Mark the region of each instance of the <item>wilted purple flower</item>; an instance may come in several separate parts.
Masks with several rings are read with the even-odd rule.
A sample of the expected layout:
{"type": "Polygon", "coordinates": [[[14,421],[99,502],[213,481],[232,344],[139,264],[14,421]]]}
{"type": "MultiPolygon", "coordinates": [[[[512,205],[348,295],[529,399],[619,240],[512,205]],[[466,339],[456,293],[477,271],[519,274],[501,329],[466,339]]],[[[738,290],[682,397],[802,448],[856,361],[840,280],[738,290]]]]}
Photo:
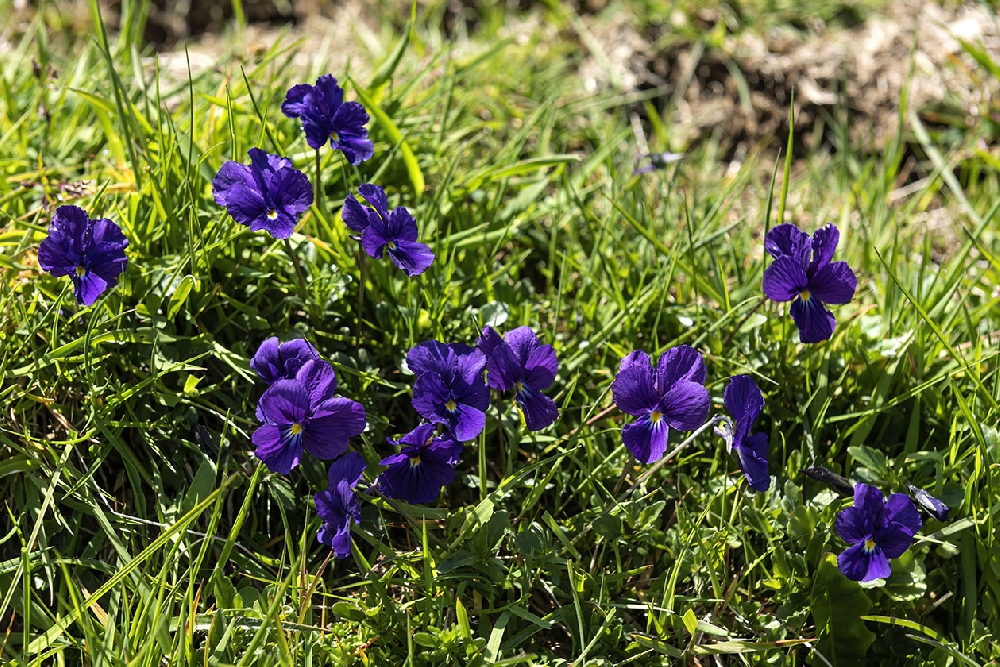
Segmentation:
{"type": "Polygon", "coordinates": [[[272,336],[261,343],[250,363],[251,367],[265,383],[269,385],[281,379],[289,379],[294,378],[298,371],[307,361],[320,359],[320,355],[310,343],[303,339],[294,339],[280,344],[278,338],[272,336]]]}
{"type": "Polygon", "coordinates": [[[770,487],[770,478],[768,474],[768,436],[761,432],[750,435],[751,430],[764,405],[764,400],[760,389],[749,375],[737,375],[732,377],[724,392],[724,402],[735,423],[731,441],[726,444],[736,453],[741,467],[751,488],[762,493],[770,487]]]}
{"type": "Polygon", "coordinates": [[[254,231],[265,230],[277,239],[289,238],[297,223],[298,216],[307,210],[313,201],[313,192],[308,177],[300,171],[293,168],[290,160],[269,154],[258,148],[252,148],[248,151],[251,161],[250,166],[228,160],[219,171],[213,181],[213,193],[216,203],[226,207],[233,219],[254,231]]]}
{"type": "Polygon", "coordinates": [[[677,154],[668,152],[660,153],[644,154],[639,157],[639,161],[649,159],[649,164],[636,168],[633,173],[635,175],[646,173],[665,168],[672,163],[680,160],[685,156],[682,154],[677,154]]]}
{"type": "Polygon", "coordinates": [[[849,496],[853,495],[854,488],[850,481],[844,477],[822,466],[813,465],[805,468],[801,470],[802,473],[815,480],[824,483],[841,495],[845,496],[849,496]]]}
{"type": "Polygon", "coordinates": [[[540,430],[552,424],[558,416],[558,409],[553,400],[540,392],[550,387],[554,381],[559,365],[554,349],[551,345],[540,343],[535,333],[527,326],[518,327],[502,336],[491,327],[486,326],[477,342],[478,348],[485,353],[488,367],[487,382],[491,388],[502,391],[515,390],[515,398],[523,412],[527,428],[532,431],[540,430]]]}
{"type": "Polygon", "coordinates": [[[890,559],[898,557],[908,549],[922,524],[921,518],[909,496],[899,493],[891,495],[887,501],[880,490],[868,484],[857,483],[854,492],[854,506],[843,509],[836,517],[836,528],[839,535],[851,546],[838,556],[838,566],[842,573],[850,579],[865,582],[888,577],[891,573],[890,559]]]}
{"type": "Polygon", "coordinates": [[[389,466],[378,478],[379,489],[386,497],[404,500],[412,504],[432,502],[437,498],[442,487],[452,482],[463,446],[447,433],[436,435],[434,424],[425,424],[418,426],[397,441],[387,439],[391,443],[401,447],[400,453],[384,458],[379,465],[389,466]]]}
{"type": "Polygon", "coordinates": [[[51,222],[48,236],[41,243],[38,250],[38,262],[40,267],[55,277],[70,276],[74,286],[74,292],[77,302],[86,306],[91,306],[105,290],[116,285],[120,274],[126,269],[127,261],[124,250],[129,243],[116,223],[108,219],[90,219],[84,210],[76,206],[59,206],[56,211],[51,222]]]}
{"type": "Polygon", "coordinates": [[[290,118],[300,118],[309,146],[318,150],[329,141],[333,150],[341,150],[352,165],[357,165],[373,156],[374,149],[365,126],[370,116],[359,102],[344,102],[344,93],[334,76],[327,74],[318,78],[315,85],[299,84],[289,89],[281,108],[283,113],[290,118]]]}
{"type": "Polygon", "coordinates": [[[322,361],[309,361],[300,369],[295,378],[278,380],[265,391],[258,404],[257,415],[264,423],[254,432],[252,440],[256,447],[255,455],[273,472],[286,475],[299,463],[303,449],[320,459],[329,460],[338,457],[347,449],[350,438],[358,435],[365,429],[366,419],[364,408],[357,402],[341,397],[330,397],[332,368],[326,371],[327,363],[322,361]]]}
{"type": "Polygon", "coordinates": [[[925,490],[908,483],[907,485],[913,499],[916,503],[918,507],[929,515],[943,522],[948,521],[950,509],[940,500],[925,490]]]}
{"type": "Polygon", "coordinates": [[[417,241],[418,233],[415,219],[404,206],[389,211],[385,192],[381,187],[370,184],[359,186],[359,191],[372,208],[363,207],[351,193],[346,197],[342,215],[348,227],[361,235],[362,246],[367,254],[374,258],[381,258],[385,249],[388,253],[393,263],[411,277],[421,274],[430,266],[435,256],[427,245],[417,241]]]}
{"type": "Polygon", "coordinates": [[[644,464],[659,460],[665,454],[670,428],[686,431],[694,430],[706,421],[710,405],[709,395],[703,384],[707,375],[700,352],[689,346],[681,345],[667,350],[661,355],[654,372],[649,355],[641,350],[634,351],[622,359],[619,371],[612,385],[614,400],[619,409],[640,419],[623,427],[622,432],[623,442],[635,458],[644,464]]]}
{"type": "Polygon", "coordinates": [[[829,340],[836,326],[836,320],[824,304],[845,304],[851,301],[857,286],[857,278],[846,262],[830,262],[839,241],[839,232],[835,225],[829,224],[817,230],[812,237],[798,229],[795,225],[787,223],[773,228],[765,238],[765,249],[776,260],[764,271],[763,290],[770,299],[780,302],[793,300],[791,313],[803,343],[815,343],[829,340]]]}
{"type": "Polygon", "coordinates": [[[336,558],[344,558],[350,555],[350,525],[361,523],[361,511],[353,489],[361,479],[365,468],[364,458],[356,452],[349,452],[340,457],[331,464],[328,471],[328,489],[313,495],[317,512],[324,523],[317,535],[318,541],[332,547],[336,558]]]}
{"type": "Polygon", "coordinates": [[[485,413],[489,406],[489,391],[482,376],[486,363],[485,355],[479,350],[458,344],[448,345],[432,340],[413,347],[407,355],[407,365],[417,376],[413,389],[412,405],[421,416],[434,423],[444,424],[457,441],[463,442],[474,439],[485,428],[486,418],[485,413]]]}

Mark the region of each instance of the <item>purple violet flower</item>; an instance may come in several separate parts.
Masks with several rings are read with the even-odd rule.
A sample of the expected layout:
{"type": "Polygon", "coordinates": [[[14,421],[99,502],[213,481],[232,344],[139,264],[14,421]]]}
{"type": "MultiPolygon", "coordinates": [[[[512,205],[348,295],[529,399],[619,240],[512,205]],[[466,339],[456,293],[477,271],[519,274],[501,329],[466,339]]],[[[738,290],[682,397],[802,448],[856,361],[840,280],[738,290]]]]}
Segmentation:
{"type": "Polygon", "coordinates": [[[217,204],[225,206],[233,219],[255,231],[265,230],[276,239],[288,239],[296,225],[299,217],[313,202],[313,190],[308,178],[304,173],[292,167],[291,161],[276,155],[269,154],[258,148],[248,150],[251,160],[250,166],[228,160],[220,169],[213,181],[213,195],[217,204]]]}
{"type": "Polygon", "coordinates": [[[327,460],[336,458],[346,451],[350,438],[359,435],[367,425],[364,407],[350,399],[331,396],[336,386],[332,368],[324,361],[313,360],[305,363],[293,379],[281,379],[273,383],[265,392],[258,403],[257,416],[264,423],[253,433],[252,440],[256,447],[255,455],[273,472],[287,475],[300,461],[303,449],[320,459],[327,460]]]}
{"type": "Polygon", "coordinates": [[[412,405],[418,414],[433,423],[444,424],[455,439],[461,442],[472,440],[481,433],[486,423],[486,411],[489,406],[489,391],[482,376],[486,363],[485,355],[480,351],[461,344],[446,345],[435,340],[431,340],[414,347],[407,353],[407,365],[417,376],[413,389],[412,405]]]}
{"type": "Polygon", "coordinates": [[[851,580],[865,582],[888,577],[891,573],[890,559],[899,557],[908,549],[922,524],[920,516],[911,498],[903,493],[892,494],[887,501],[880,490],[868,484],[856,483],[854,494],[854,506],[846,508],[837,514],[835,526],[838,534],[851,546],[838,556],[838,566],[842,573],[851,580]]]}
{"type": "Polygon", "coordinates": [[[301,367],[309,360],[319,360],[320,356],[314,347],[307,341],[303,339],[294,339],[280,344],[277,337],[272,336],[261,343],[250,363],[251,367],[265,383],[269,385],[281,379],[289,379],[294,378],[301,367]]]}
{"type": "Polygon", "coordinates": [[[690,346],[681,345],[667,350],[660,356],[655,372],[647,353],[641,350],[634,351],[622,359],[619,371],[612,385],[614,400],[619,409],[640,419],[623,427],[622,436],[624,444],[636,459],[643,463],[651,463],[664,457],[670,428],[685,431],[691,431],[701,426],[707,418],[710,405],[709,395],[703,384],[707,373],[700,353],[690,346]]]}
{"type": "Polygon", "coordinates": [[[373,156],[374,148],[365,126],[369,119],[368,113],[359,102],[344,102],[344,92],[333,75],[326,74],[318,78],[315,85],[299,84],[289,89],[281,107],[283,114],[290,118],[300,118],[309,146],[318,150],[329,141],[333,150],[341,150],[352,165],[357,165],[373,156]]]}
{"type": "Polygon", "coordinates": [[[553,347],[539,342],[536,334],[527,326],[518,327],[501,336],[493,327],[485,326],[476,346],[486,355],[488,371],[487,382],[490,388],[502,391],[515,390],[515,399],[522,409],[527,428],[532,431],[538,431],[552,424],[558,416],[558,408],[553,400],[540,392],[551,386],[558,371],[559,363],[553,347]]]}
{"type": "Polygon", "coordinates": [[[829,224],[817,230],[812,237],[798,229],[795,225],[787,223],[779,225],[767,233],[764,248],[776,260],[764,271],[763,290],[770,299],[779,302],[792,301],[791,314],[800,334],[800,341],[804,343],[817,343],[830,339],[836,326],[836,319],[824,304],[845,304],[851,301],[857,286],[857,278],[846,262],[830,262],[839,241],[839,231],[835,225],[829,224]]]}
{"type": "Polygon", "coordinates": [[[727,442],[727,446],[736,452],[740,465],[751,488],[760,492],[766,491],[770,485],[770,478],[768,474],[768,435],[761,432],[750,435],[751,430],[764,405],[764,401],[761,391],[753,379],[747,375],[737,375],[732,377],[724,392],[724,402],[735,423],[731,441],[727,442]]]}
{"type": "Polygon", "coordinates": [[[649,159],[649,164],[637,167],[632,174],[637,175],[645,173],[649,173],[656,170],[664,169],[672,163],[681,160],[685,154],[680,154],[665,152],[661,153],[644,154],[639,156],[639,161],[649,159]]]}
{"type": "Polygon", "coordinates": [[[374,258],[381,258],[386,249],[394,264],[410,277],[423,273],[434,260],[435,255],[427,245],[417,241],[418,234],[416,221],[405,207],[398,207],[389,211],[385,192],[381,187],[370,184],[359,185],[359,192],[373,208],[365,208],[350,192],[345,201],[342,216],[346,225],[354,231],[360,233],[362,246],[367,254],[374,258]]]}
{"type": "Polygon", "coordinates": [[[426,423],[418,426],[397,441],[386,439],[391,443],[401,447],[401,452],[382,459],[380,465],[389,466],[377,479],[380,491],[389,498],[400,499],[412,504],[433,502],[439,495],[442,487],[452,483],[463,445],[446,433],[437,435],[434,425],[426,423]]]}
{"type": "Polygon", "coordinates": [[[91,306],[104,291],[116,285],[119,276],[127,267],[127,258],[124,251],[129,243],[116,223],[104,218],[91,220],[82,208],[75,206],[60,206],[56,210],[51,222],[48,236],[41,243],[38,250],[38,263],[41,268],[56,277],[69,275],[73,283],[75,298],[80,305],[91,306]]]}
{"type": "Polygon", "coordinates": [[[337,559],[348,557],[351,549],[350,526],[361,522],[361,511],[353,489],[361,479],[365,468],[365,461],[358,452],[348,452],[330,464],[328,472],[328,486],[326,490],[315,494],[314,499],[317,513],[324,522],[317,535],[318,541],[331,547],[337,559]]]}

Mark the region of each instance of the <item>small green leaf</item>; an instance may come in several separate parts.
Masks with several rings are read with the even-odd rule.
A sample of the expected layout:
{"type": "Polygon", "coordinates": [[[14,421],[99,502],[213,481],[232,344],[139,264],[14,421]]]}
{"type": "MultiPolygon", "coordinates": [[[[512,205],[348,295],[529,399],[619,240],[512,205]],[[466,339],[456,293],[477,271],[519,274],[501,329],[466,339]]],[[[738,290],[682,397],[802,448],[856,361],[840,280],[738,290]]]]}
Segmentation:
{"type": "Polygon", "coordinates": [[[693,610],[689,608],[685,612],[682,617],[682,620],[689,634],[694,634],[697,630],[699,622],[693,610]]]}
{"type": "Polygon", "coordinates": [[[168,310],[168,319],[174,318],[187,301],[187,298],[195,284],[195,278],[189,274],[184,276],[177,288],[174,292],[170,299],[168,310]]]}

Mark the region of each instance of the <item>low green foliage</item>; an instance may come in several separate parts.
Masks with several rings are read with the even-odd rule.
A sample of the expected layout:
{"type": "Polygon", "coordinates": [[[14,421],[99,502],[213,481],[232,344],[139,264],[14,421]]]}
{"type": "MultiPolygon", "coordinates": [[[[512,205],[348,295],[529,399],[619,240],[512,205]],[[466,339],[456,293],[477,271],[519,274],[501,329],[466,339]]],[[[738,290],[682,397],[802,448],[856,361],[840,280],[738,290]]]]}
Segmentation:
{"type": "MultiPolygon", "coordinates": [[[[50,6],[25,25],[0,63],[0,313],[0,483],[7,508],[0,532],[0,648],[4,664],[19,665],[599,665],[708,663],[981,665],[1000,660],[998,346],[998,180],[972,149],[983,138],[973,129],[944,146],[911,115],[885,151],[813,156],[794,164],[781,210],[806,231],[836,221],[843,235],[839,254],[860,276],[856,300],[836,309],[838,328],[828,344],[801,346],[785,306],[762,302],[763,236],[780,210],[765,156],[753,153],[734,176],[714,160],[712,144],[699,147],[663,172],[634,176],[637,154],[629,117],[637,99],[585,92],[574,72],[581,46],[571,37],[537,31],[507,37],[488,20],[475,38],[449,45],[432,23],[442,2],[416,16],[407,43],[384,42],[385,61],[335,74],[371,111],[375,158],[354,168],[330,151],[321,154],[322,198],[304,217],[288,246],[237,224],[211,198],[211,181],[224,159],[242,160],[252,145],[287,156],[314,179],[314,153],[279,107],[288,87],[326,72],[322,54],[303,54],[289,38],[248,59],[237,52],[179,78],[136,46],[137,24],[108,39],[93,2],[93,38],[62,40],[50,6]],[[326,467],[309,458],[288,478],[268,473],[253,456],[254,407],[262,389],[248,361],[266,336],[306,337],[335,365],[341,393],[366,405],[369,429],[354,443],[373,467],[417,420],[409,405],[411,378],[399,369],[407,349],[427,339],[472,342],[486,323],[533,326],[556,350],[562,366],[552,391],[561,419],[539,435],[525,432],[510,401],[490,411],[486,433],[467,446],[455,481],[431,507],[366,501],[351,558],[336,562],[319,543],[312,494],[326,486],[326,467]],[[710,431],[618,503],[642,470],[630,468],[609,388],[621,357],[636,348],[655,353],[683,342],[703,351],[716,409],[730,374],[752,373],[768,401],[758,427],[770,434],[772,488],[761,495],[749,491],[735,461],[710,431]],[[952,522],[929,521],[886,581],[858,586],[838,573],[833,555],[845,549],[832,524],[844,501],[798,471],[814,463],[895,492],[912,481],[952,507],[952,522]],[[56,205],[73,203],[116,220],[128,236],[130,265],[119,286],[88,309],[75,304],[66,282],[40,272],[35,254],[56,205]],[[347,190],[376,181],[413,213],[438,260],[413,281],[386,262],[367,262],[364,304],[359,304],[358,250],[338,216],[347,190]],[[895,188],[920,176],[905,197],[895,188]]],[[[654,124],[653,149],[669,147],[669,128],[654,124]]],[[[543,15],[551,21],[579,20],[560,9],[543,15]]]]}

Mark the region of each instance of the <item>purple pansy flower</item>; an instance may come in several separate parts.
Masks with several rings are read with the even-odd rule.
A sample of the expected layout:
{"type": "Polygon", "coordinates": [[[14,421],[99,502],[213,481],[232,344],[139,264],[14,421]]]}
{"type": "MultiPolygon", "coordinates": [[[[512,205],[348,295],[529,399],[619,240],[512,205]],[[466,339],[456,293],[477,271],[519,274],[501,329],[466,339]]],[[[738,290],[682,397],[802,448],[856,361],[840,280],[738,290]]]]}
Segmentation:
{"type": "Polygon", "coordinates": [[[55,277],[70,275],[73,283],[75,298],[79,304],[91,306],[105,290],[116,285],[120,274],[126,269],[127,261],[124,250],[128,242],[118,225],[109,219],[91,219],[82,208],[75,206],[59,206],[56,211],[50,225],[49,236],[42,241],[38,250],[38,265],[55,277]]]}
{"type": "Polygon", "coordinates": [[[261,343],[250,363],[251,367],[265,383],[269,385],[281,379],[287,379],[294,378],[302,366],[309,360],[319,360],[320,356],[314,347],[307,341],[303,339],[294,339],[280,344],[277,337],[272,336],[261,343]]]}
{"type": "Polygon", "coordinates": [[[452,483],[463,445],[446,433],[437,435],[433,424],[425,424],[418,426],[397,441],[387,439],[391,443],[401,447],[401,452],[382,459],[380,465],[389,466],[378,478],[379,489],[386,497],[404,500],[412,504],[432,502],[437,498],[442,487],[452,483]]]}
{"type": "Polygon", "coordinates": [[[350,553],[350,525],[361,523],[361,511],[354,492],[354,488],[362,477],[365,467],[364,457],[355,452],[350,452],[335,460],[329,467],[327,489],[314,495],[314,499],[317,513],[324,522],[317,535],[318,541],[332,547],[336,558],[346,558],[350,553]]]}
{"type": "Polygon", "coordinates": [[[341,150],[352,165],[357,165],[373,156],[374,149],[365,126],[370,116],[359,102],[344,102],[344,92],[332,75],[327,74],[318,78],[315,85],[299,84],[289,89],[281,108],[283,113],[290,118],[300,118],[309,146],[318,150],[329,141],[333,150],[341,150]]]}
{"type": "Polygon", "coordinates": [[[780,302],[793,300],[791,313],[803,343],[815,343],[829,340],[836,326],[836,320],[824,304],[845,304],[851,301],[857,286],[857,278],[846,262],[830,262],[839,241],[839,232],[835,225],[829,224],[817,230],[812,237],[798,229],[795,225],[786,223],[773,228],[765,238],[765,249],[776,260],[764,271],[763,290],[770,299],[780,302]]]}
{"type": "Polygon", "coordinates": [[[619,409],[640,419],[623,427],[622,436],[624,444],[636,459],[643,463],[651,463],[664,457],[670,428],[686,431],[694,430],[706,421],[710,405],[709,395],[703,384],[707,373],[700,353],[690,346],[682,345],[667,350],[661,355],[654,372],[649,355],[641,350],[634,351],[622,359],[619,371],[612,385],[614,400],[619,409]]]}
{"type": "Polygon", "coordinates": [[[373,258],[381,258],[384,250],[388,252],[391,260],[410,277],[423,273],[434,260],[435,255],[427,245],[416,240],[418,235],[416,221],[404,206],[389,210],[384,189],[371,183],[359,186],[359,192],[373,208],[363,207],[351,193],[345,200],[342,217],[349,228],[361,234],[361,243],[366,253],[373,258]]]}
{"type": "Polygon", "coordinates": [[[407,365],[417,376],[413,389],[412,405],[421,416],[433,423],[444,424],[452,435],[460,442],[471,440],[478,436],[486,424],[486,411],[489,406],[489,391],[482,376],[486,363],[485,355],[481,351],[459,344],[448,345],[432,340],[414,347],[407,353],[407,365]]]}
{"type": "Polygon", "coordinates": [[[345,452],[350,438],[358,435],[365,429],[366,419],[364,408],[358,403],[344,397],[332,397],[331,386],[336,388],[331,369],[326,362],[313,360],[303,365],[294,379],[279,379],[267,389],[259,401],[257,411],[258,418],[264,422],[253,434],[252,440],[256,447],[255,455],[273,472],[287,475],[300,461],[303,449],[320,459],[328,460],[336,458],[345,452]]]}
{"type": "Polygon", "coordinates": [[[552,386],[559,366],[554,349],[551,345],[540,343],[535,333],[527,326],[518,327],[502,336],[491,327],[485,326],[476,346],[486,355],[488,371],[487,382],[491,388],[502,391],[515,390],[515,399],[522,409],[527,428],[532,431],[540,430],[552,424],[558,416],[558,409],[553,400],[540,392],[552,386]]]}
{"type": "Polygon", "coordinates": [[[842,573],[850,579],[865,582],[888,577],[891,573],[890,559],[898,557],[908,549],[922,524],[920,516],[910,496],[900,493],[892,494],[887,501],[880,490],[868,484],[856,483],[854,493],[854,506],[846,508],[836,515],[836,532],[851,546],[838,556],[838,566],[842,573]]]}
{"type": "Polygon", "coordinates": [[[770,487],[770,478],[768,474],[768,439],[767,434],[760,432],[750,435],[751,430],[764,405],[764,400],[760,389],[749,375],[737,375],[732,377],[724,392],[724,403],[733,418],[734,424],[731,441],[727,441],[727,446],[736,452],[741,467],[751,488],[762,493],[770,487]]]}
{"type": "Polygon", "coordinates": [[[258,148],[252,148],[248,151],[251,161],[250,166],[228,160],[213,179],[213,195],[218,205],[225,206],[233,219],[254,231],[265,230],[277,239],[289,238],[297,223],[298,217],[309,208],[313,200],[313,190],[308,178],[304,173],[292,167],[291,161],[276,155],[269,154],[258,148]]]}

